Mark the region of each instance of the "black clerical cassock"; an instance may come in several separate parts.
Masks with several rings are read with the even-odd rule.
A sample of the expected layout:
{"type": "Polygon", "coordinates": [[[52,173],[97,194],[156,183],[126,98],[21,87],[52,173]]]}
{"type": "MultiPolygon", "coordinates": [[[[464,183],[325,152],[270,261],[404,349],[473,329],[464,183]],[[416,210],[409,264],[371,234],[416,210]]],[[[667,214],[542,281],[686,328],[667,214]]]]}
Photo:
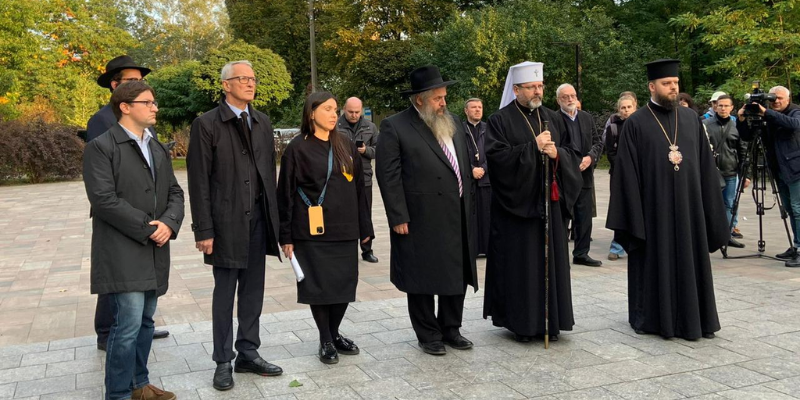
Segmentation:
{"type": "Polygon", "coordinates": [[[687,108],[666,109],[650,101],[648,105],[637,110],[625,123],[621,132],[611,185],[611,197],[606,227],[615,231],[615,239],[629,253],[628,273],[629,321],[634,330],[658,334],[666,338],[679,337],[692,340],[719,330],[720,326],[716,308],[709,252],[714,252],[729,241],[729,231],[716,168],[710,146],[695,113],[687,108]]]}
{"type": "Polygon", "coordinates": [[[529,109],[513,101],[489,117],[485,148],[492,188],[490,235],[485,287],[484,318],[491,316],[494,325],[504,327],[521,336],[542,336],[545,331],[544,304],[545,295],[544,276],[545,202],[543,157],[548,160],[557,180],[559,199],[551,202],[549,272],[549,284],[550,335],[558,335],[561,330],[571,330],[574,323],[571,294],[569,254],[566,225],[568,217],[583,183],[579,169],[580,155],[569,146],[562,147],[562,137],[566,131],[561,116],[546,108],[529,109]],[[537,136],[541,132],[544,120],[548,120],[552,139],[557,144],[558,160],[552,160],[538,150],[532,128],[537,136]]]}

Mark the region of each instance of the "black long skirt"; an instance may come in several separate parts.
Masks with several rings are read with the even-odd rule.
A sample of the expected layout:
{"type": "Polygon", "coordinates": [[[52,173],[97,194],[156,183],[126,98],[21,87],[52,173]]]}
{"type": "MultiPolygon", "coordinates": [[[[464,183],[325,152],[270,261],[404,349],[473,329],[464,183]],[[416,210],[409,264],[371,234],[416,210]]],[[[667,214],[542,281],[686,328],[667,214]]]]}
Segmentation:
{"type": "Polygon", "coordinates": [[[298,303],[314,305],[341,304],[355,301],[358,278],[358,240],[325,242],[321,241],[294,241],[294,255],[297,259],[305,276],[303,281],[297,283],[298,303]]]}

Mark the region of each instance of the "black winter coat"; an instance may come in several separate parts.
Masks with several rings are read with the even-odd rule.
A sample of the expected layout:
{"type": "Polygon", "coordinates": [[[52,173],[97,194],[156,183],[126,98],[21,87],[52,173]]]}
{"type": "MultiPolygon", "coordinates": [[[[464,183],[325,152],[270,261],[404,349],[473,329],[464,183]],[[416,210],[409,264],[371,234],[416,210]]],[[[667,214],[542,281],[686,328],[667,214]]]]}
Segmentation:
{"type": "Polygon", "coordinates": [[[170,258],[169,243],[159,248],[149,237],[157,228],[148,224],[156,219],[169,226],[173,232],[172,239],[176,238],[184,217],[184,195],[174,175],[167,147],[154,139],[149,140],[149,149],[155,174],[155,181],[139,147],[119,125],[115,124],[106,132],[87,144],[84,151],[83,168],[83,177],[88,198],[92,207],[91,282],[91,293],[96,294],[155,291],[158,296],[163,295],[168,289],[170,258]]]}
{"type": "Polygon", "coordinates": [[[268,238],[267,255],[279,256],[278,239],[278,218],[276,188],[276,165],[273,131],[269,117],[248,105],[248,113],[251,117],[252,150],[255,167],[251,161],[250,150],[243,145],[240,134],[239,118],[222,99],[219,106],[193,120],[187,157],[187,164],[191,211],[193,220],[192,228],[196,241],[214,238],[212,255],[204,255],[204,263],[223,268],[247,268],[249,246],[251,210],[255,206],[254,193],[258,190],[257,177],[261,177],[261,184],[265,198],[268,238]]]}
{"type": "Polygon", "coordinates": [[[407,293],[449,295],[463,294],[466,285],[472,285],[477,292],[478,284],[475,260],[469,247],[472,242],[468,222],[474,206],[474,189],[465,135],[461,123],[456,119],[456,132],[453,140],[463,185],[463,210],[459,193],[457,178],[451,165],[431,131],[422,120],[414,106],[383,120],[380,127],[381,135],[377,144],[376,172],[390,228],[408,222],[409,235],[399,235],[390,229],[391,253],[390,272],[391,280],[399,290],[407,293]],[[462,224],[467,229],[466,240],[462,239],[462,224]]]}

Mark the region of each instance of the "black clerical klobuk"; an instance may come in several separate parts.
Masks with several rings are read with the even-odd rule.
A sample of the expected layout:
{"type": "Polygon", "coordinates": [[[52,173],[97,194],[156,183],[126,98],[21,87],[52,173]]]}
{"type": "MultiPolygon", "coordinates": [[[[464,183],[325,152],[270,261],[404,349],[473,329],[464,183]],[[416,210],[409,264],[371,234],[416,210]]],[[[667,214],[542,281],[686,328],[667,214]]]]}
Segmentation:
{"type": "Polygon", "coordinates": [[[545,334],[545,226],[550,240],[548,259],[549,333],[554,340],[561,331],[571,330],[574,324],[571,293],[569,253],[566,227],[567,222],[583,183],[579,169],[580,157],[576,150],[564,143],[566,129],[562,118],[555,112],[541,105],[543,93],[543,67],[541,63],[525,62],[511,67],[507,78],[500,110],[489,117],[485,148],[492,188],[489,251],[487,259],[484,305],[484,318],[491,316],[494,325],[507,328],[520,341],[527,341],[545,334]],[[551,159],[539,150],[536,138],[543,130],[545,121],[549,121],[549,130],[557,151],[557,159],[551,159]],[[555,178],[558,195],[546,198],[544,161],[549,163],[551,179],[555,178]],[[545,201],[550,201],[550,224],[545,224],[545,201]]]}
{"type": "Polygon", "coordinates": [[[410,74],[411,89],[400,93],[411,96],[412,105],[405,110],[382,121],[376,151],[376,173],[390,228],[391,255],[390,268],[391,281],[400,290],[407,293],[410,319],[423,351],[432,354],[445,354],[443,340],[455,348],[472,347],[460,334],[465,291],[467,285],[478,288],[476,264],[470,248],[469,213],[473,206],[473,184],[469,176],[471,168],[463,125],[445,110],[443,96],[434,109],[430,102],[446,93],[445,87],[456,82],[443,80],[436,66],[426,66],[415,70],[410,74]],[[439,138],[422,118],[423,113],[430,115],[433,108],[439,122],[449,118],[454,125],[452,137],[439,138]],[[434,314],[434,295],[438,296],[438,316],[434,314]]]}
{"type": "Polygon", "coordinates": [[[696,114],[691,110],[677,105],[679,64],[677,60],[658,60],[647,64],[651,100],[628,119],[622,129],[612,178],[607,227],[615,232],[615,239],[629,253],[628,272],[629,322],[636,333],[656,333],[666,338],[677,337],[693,340],[702,336],[711,337],[720,328],[715,301],[709,252],[714,252],[729,240],[729,235],[717,171],[710,147],[696,114]]]}

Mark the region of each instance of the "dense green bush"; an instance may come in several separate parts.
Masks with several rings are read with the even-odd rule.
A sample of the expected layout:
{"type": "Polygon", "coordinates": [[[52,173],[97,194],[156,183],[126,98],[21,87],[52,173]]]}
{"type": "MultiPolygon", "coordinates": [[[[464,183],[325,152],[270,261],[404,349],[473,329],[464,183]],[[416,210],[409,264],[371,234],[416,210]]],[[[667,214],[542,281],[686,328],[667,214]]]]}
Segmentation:
{"type": "Polygon", "coordinates": [[[32,183],[38,183],[51,180],[62,180],[73,179],[79,176],[82,170],[82,158],[84,143],[76,136],[77,128],[57,123],[50,123],[38,118],[27,122],[19,120],[0,122],[0,183],[12,181],[24,181],[32,183]]]}

